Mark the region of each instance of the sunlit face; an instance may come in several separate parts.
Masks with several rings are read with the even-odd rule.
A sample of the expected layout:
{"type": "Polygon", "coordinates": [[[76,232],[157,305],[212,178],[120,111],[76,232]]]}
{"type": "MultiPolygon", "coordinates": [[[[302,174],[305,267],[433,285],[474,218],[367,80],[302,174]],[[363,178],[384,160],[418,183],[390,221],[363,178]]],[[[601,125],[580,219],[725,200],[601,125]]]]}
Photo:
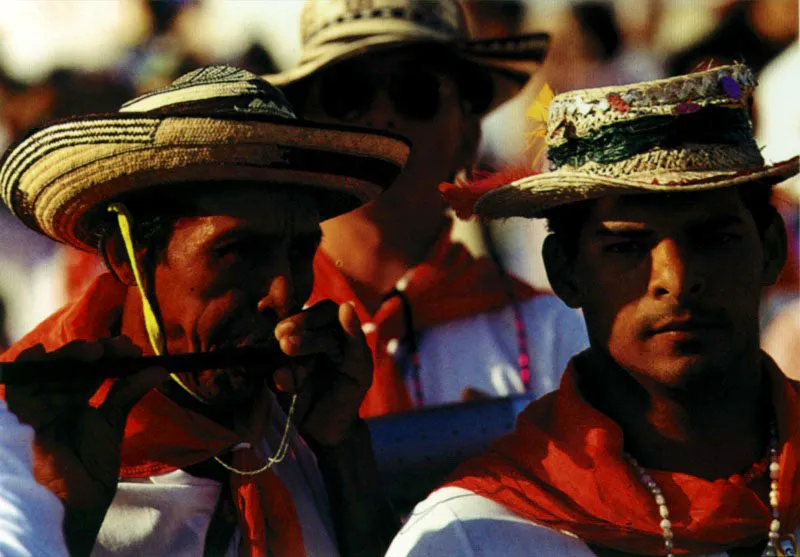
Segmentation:
{"type": "Polygon", "coordinates": [[[758,309],[762,287],[775,279],[767,269],[767,251],[752,216],[733,187],[709,192],[683,194],[669,197],[660,195],[610,197],[595,202],[579,237],[574,274],[592,345],[605,351],[622,367],[632,373],[670,386],[679,387],[699,373],[722,373],[745,355],[758,350],[758,309]]]}
{"type": "MultiPolygon", "coordinates": [[[[262,344],[273,337],[274,328],[278,321],[300,310],[310,294],[313,281],[312,260],[320,240],[319,214],[312,198],[304,194],[260,191],[254,189],[234,189],[228,193],[200,194],[194,200],[198,216],[180,218],[155,270],[155,292],[170,353],[205,352],[227,347],[262,344]]],[[[197,374],[180,374],[182,380],[192,391],[211,404],[224,405],[246,400],[259,390],[254,386],[263,384],[263,376],[241,370],[212,370],[197,374]]]]}
{"type": "MultiPolygon", "coordinates": [[[[391,188],[386,195],[409,195],[409,188],[424,188],[435,191],[439,183],[452,177],[453,173],[465,164],[465,151],[462,147],[466,133],[479,133],[479,117],[465,112],[462,108],[461,98],[455,79],[437,65],[431,64],[419,55],[397,52],[387,52],[379,55],[365,56],[350,64],[354,76],[348,79],[346,73],[334,80],[317,77],[312,84],[310,94],[303,110],[303,116],[310,120],[345,125],[353,125],[397,133],[411,141],[412,149],[406,166],[395,188],[391,188]],[[419,94],[419,98],[410,104],[427,104],[426,99],[437,95],[435,113],[430,117],[420,118],[409,115],[389,94],[387,88],[392,88],[405,99],[419,94]],[[359,108],[348,115],[332,115],[321,98],[323,95],[359,97],[359,108]],[[363,75],[371,79],[374,92],[360,95],[362,86],[352,81],[363,80],[363,75]],[[407,91],[414,88],[415,80],[419,81],[419,88],[412,94],[407,91]],[[470,122],[474,123],[474,131],[470,131],[470,122]]],[[[477,148],[477,140],[470,142],[477,148]]]]}

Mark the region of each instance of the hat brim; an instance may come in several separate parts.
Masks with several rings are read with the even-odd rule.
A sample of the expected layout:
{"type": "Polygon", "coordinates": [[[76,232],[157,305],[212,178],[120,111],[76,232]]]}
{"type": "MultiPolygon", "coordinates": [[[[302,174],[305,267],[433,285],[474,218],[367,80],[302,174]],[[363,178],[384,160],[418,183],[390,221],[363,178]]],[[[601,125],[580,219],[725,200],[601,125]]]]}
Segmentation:
{"type": "Polygon", "coordinates": [[[321,219],[332,218],[374,199],[389,187],[402,170],[410,150],[408,142],[399,136],[388,133],[318,124],[249,113],[180,116],[116,113],[57,121],[37,131],[6,151],[1,162],[0,193],[11,210],[30,227],[56,240],[86,251],[95,251],[94,219],[110,202],[128,193],[158,186],[203,182],[263,182],[265,187],[298,187],[318,195],[321,219]]]}
{"type": "Polygon", "coordinates": [[[388,34],[367,37],[350,42],[329,43],[317,49],[315,55],[293,67],[277,74],[269,74],[262,77],[277,87],[288,89],[298,86],[318,72],[332,65],[366,55],[414,47],[441,49],[481,71],[488,72],[494,83],[494,92],[492,100],[483,113],[490,112],[515,96],[526,84],[541,64],[547,52],[550,40],[548,34],[538,33],[497,39],[465,40],[445,40],[425,34],[412,35],[406,34],[388,34]]]}
{"type": "Polygon", "coordinates": [[[489,191],[479,198],[475,205],[475,213],[483,218],[496,219],[515,217],[540,218],[547,210],[565,205],[609,196],[654,193],[675,194],[711,190],[751,183],[756,184],[776,184],[798,174],[798,157],[775,164],[738,172],[724,172],[684,173],[685,179],[678,183],[658,180],[658,175],[648,175],[648,181],[560,170],[526,177],[489,191]]]}

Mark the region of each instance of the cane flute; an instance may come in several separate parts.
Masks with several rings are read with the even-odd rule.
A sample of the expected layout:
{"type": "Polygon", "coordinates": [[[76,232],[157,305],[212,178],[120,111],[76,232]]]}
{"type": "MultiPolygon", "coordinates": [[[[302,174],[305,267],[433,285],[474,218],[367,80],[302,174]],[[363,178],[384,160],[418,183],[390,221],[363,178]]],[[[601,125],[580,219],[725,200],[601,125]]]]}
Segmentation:
{"type": "Polygon", "coordinates": [[[251,368],[254,372],[263,371],[264,375],[270,374],[283,367],[289,365],[290,358],[281,351],[276,340],[264,345],[221,349],[209,352],[137,357],[103,358],[88,362],[75,359],[63,359],[36,361],[8,362],[0,363],[0,384],[11,385],[28,385],[46,382],[67,381],[77,378],[120,378],[151,367],[159,367],[171,372],[200,372],[206,370],[234,368],[251,368]]]}

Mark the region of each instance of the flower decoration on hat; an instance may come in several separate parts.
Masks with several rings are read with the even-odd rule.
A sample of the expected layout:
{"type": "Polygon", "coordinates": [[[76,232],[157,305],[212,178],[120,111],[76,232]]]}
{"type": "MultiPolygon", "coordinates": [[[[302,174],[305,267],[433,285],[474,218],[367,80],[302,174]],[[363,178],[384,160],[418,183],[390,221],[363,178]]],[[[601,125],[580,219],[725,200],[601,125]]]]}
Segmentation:
{"type": "Polygon", "coordinates": [[[482,195],[506,183],[523,178],[539,171],[544,163],[547,146],[545,141],[546,133],[546,125],[550,105],[555,96],[549,85],[545,83],[534,100],[526,110],[526,116],[531,125],[532,131],[527,134],[528,141],[525,152],[531,154],[528,158],[531,163],[521,166],[511,166],[497,170],[475,170],[469,179],[458,179],[453,183],[442,183],[439,188],[445,200],[460,219],[468,219],[474,216],[474,205],[482,195]]]}

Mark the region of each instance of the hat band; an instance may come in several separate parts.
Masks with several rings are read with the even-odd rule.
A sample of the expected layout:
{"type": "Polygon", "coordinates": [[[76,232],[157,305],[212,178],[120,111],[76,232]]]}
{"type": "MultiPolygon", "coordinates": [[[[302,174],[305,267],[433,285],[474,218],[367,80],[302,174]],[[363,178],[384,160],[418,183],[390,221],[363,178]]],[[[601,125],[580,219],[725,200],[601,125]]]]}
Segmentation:
{"type": "Polygon", "coordinates": [[[640,118],[632,121],[619,122],[605,126],[584,137],[570,137],[562,144],[549,146],[548,157],[556,169],[566,166],[580,168],[590,163],[601,165],[613,164],[655,149],[667,150],[678,149],[685,144],[740,146],[743,150],[759,152],[753,138],[746,110],[715,107],[706,107],[690,114],[678,115],[659,115],[640,118]]]}
{"type": "Polygon", "coordinates": [[[747,149],[737,145],[686,144],[676,149],[666,149],[658,148],[636,155],[615,163],[605,164],[590,162],[576,169],[568,165],[561,167],[561,171],[617,178],[633,179],[647,184],[690,182],[706,175],[731,174],[762,166],[764,161],[758,150],[747,149]]]}
{"type": "Polygon", "coordinates": [[[351,37],[358,36],[363,33],[354,33],[352,28],[345,32],[339,30],[343,28],[361,25],[371,27],[377,35],[398,26],[411,26],[431,32],[438,33],[452,37],[461,36],[466,36],[466,28],[459,10],[451,14],[437,13],[436,8],[442,7],[433,2],[414,7],[394,6],[396,7],[376,8],[346,12],[322,22],[317,22],[307,27],[303,37],[303,44],[307,45],[313,42],[319,43],[329,39],[320,40],[320,34],[332,34],[340,36],[346,35],[351,37]]]}

